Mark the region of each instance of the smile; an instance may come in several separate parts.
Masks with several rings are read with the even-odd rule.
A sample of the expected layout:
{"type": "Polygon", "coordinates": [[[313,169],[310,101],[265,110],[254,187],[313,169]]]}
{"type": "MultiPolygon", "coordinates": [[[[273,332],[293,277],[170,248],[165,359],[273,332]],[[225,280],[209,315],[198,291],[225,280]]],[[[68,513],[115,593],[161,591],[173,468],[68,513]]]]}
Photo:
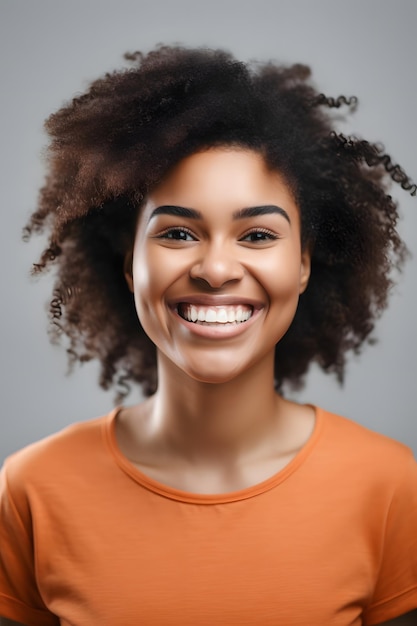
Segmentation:
{"type": "Polygon", "coordinates": [[[197,324],[222,324],[220,325],[234,324],[234,325],[243,323],[249,320],[253,313],[253,307],[247,305],[227,306],[223,305],[219,306],[206,306],[184,303],[178,304],[178,312],[181,317],[187,321],[197,324]]]}

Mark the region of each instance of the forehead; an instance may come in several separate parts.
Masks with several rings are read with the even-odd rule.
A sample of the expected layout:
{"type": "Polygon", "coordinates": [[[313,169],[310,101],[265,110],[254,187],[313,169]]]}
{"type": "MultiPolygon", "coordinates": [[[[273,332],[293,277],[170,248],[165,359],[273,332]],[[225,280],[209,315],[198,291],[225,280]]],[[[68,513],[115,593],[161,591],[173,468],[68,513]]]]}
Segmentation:
{"type": "Polygon", "coordinates": [[[259,203],[272,203],[282,202],[294,204],[294,198],[289,186],[281,174],[268,168],[262,155],[254,151],[240,148],[218,147],[196,153],[180,161],[151,193],[150,198],[154,204],[164,201],[177,202],[185,206],[196,207],[196,205],[214,202],[229,203],[238,208],[259,203]]]}

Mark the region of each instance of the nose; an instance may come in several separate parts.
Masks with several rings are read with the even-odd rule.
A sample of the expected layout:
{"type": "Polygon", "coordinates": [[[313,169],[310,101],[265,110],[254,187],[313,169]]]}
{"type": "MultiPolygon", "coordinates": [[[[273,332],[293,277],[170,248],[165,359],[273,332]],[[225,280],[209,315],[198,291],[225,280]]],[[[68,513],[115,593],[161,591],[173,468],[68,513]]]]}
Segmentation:
{"type": "Polygon", "coordinates": [[[199,258],[193,264],[190,270],[190,277],[195,280],[203,281],[213,289],[219,289],[227,283],[233,281],[238,281],[242,279],[244,275],[244,268],[235,252],[226,244],[219,242],[220,243],[208,245],[201,249],[199,258]]]}

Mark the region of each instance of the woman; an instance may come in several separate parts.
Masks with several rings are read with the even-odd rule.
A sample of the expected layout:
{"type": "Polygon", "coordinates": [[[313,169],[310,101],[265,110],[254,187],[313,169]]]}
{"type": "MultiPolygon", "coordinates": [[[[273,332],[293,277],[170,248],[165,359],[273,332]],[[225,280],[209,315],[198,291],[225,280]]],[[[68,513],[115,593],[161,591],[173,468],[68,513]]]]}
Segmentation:
{"type": "Polygon", "coordinates": [[[100,359],[102,387],[116,383],[120,403],[131,383],[141,383],[148,398],[138,406],[120,406],[105,417],[75,425],[10,457],[3,468],[0,558],[0,613],[4,624],[48,625],[61,624],[302,625],[416,624],[417,599],[417,466],[408,448],[322,409],[287,401],[282,394],[283,383],[299,384],[312,360],[342,379],[347,351],[358,350],[371,335],[375,319],[386,305],[392,267],[402,265],[405,249],[395,229],[397,207],[385,190],[390,176],[415,195],[416,187],[374,144],[336,134],[329,108],[355,104],[354,98],[327,99],[309,84],[307,67],[244,66],[222,51],[161,48],[145,56],[133,54],[134,69],[106,75],[46,122],[51,137],[49,175],[26,234],[48,228],[49,243],[35,269],[57,268],[51,310],[54,337],[66,336],[70,361],[100,359]]]}

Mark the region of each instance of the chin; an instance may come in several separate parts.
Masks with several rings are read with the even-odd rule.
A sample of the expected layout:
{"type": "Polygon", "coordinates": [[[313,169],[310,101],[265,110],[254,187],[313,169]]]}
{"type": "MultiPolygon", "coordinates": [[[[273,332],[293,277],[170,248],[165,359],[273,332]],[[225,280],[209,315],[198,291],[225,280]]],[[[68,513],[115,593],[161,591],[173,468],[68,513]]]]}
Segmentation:
{"type": "Polygon", "coordinates": [[[204,364],[200,363],[186,364],[179,366],[183,373],[191,379],[201,383],[214,384],[221,384],[229,382],[242,374],[242,368],[240,363],[238,367],[235,360],[230,363],[220,358],[215,358],[210,364],[210,359],[205,359],[204,364]]]}
{"type": "Polygon", "coordinates": [[[201,369],[197,370],[184,370],[184,373],[190,378],[198,382],[209,384],[223,384],[227,383],[236,378],[241,374],[240,370],[236,371],[236,370],[219,371],[219,368],[216,368],[212,370],[205,369],[203,372],[201,369]]]}

